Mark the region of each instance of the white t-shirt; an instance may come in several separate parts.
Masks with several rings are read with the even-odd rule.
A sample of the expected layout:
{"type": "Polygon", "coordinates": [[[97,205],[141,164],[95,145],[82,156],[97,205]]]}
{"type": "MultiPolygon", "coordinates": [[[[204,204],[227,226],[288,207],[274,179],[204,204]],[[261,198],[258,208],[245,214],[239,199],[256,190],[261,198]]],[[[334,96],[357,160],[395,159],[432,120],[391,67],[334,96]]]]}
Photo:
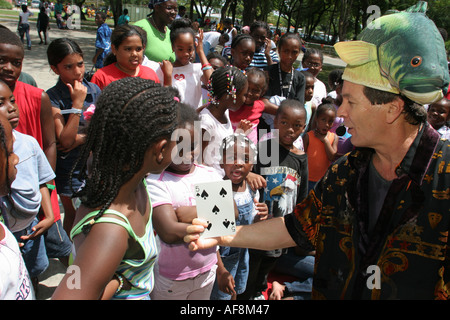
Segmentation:
{"type": "Polygon", "coordinates": [[[203,152],[203,158],[205,164],[212,167],[216,169],[219,174],[223,177],[225,174],[224,170],[220,166],[222,156],[220,154],[219,149],[223,139],[228,136],[233,134],[233,130],[231,122],[229,116],[229,112],[227,109],[225,112],[225,116],[227,119],[227,123],[225,124],[220,123],[211,113],[208,109],[209,108],[205,108],[200,112],[201,128],[209,132],[211,138],[207,146],[203,152]]]}
{"type": "Polygon", "coordinates": [[[35,300],[35,296],[32,284],[20,250],[17,242],[14,236],[3,223],[0,222],[0,226],[4,231],[5,235],[3,239],[0,239],[0,300],[35,300]]]}
{"type": "Polygon", "coordinates": [[[160,63],[150,60],[144,55],[141,65],[146,66],[152,69],[156,73],[161,84],[162,85],[164,85],[164,76],[160,63]]]}
{"type": "Polygon", "coordinates": [[[191,63],[181,67],[174,67],[172,75],[172,86],[178,89],[180,96],[180,102],[185,103],[191,106],[195,109],[203,105],[202,97],[201,78],[203,74],[201,63],[191,63]]]}
{"type": "MultiPolygon", "coordinates": [[[[194,165],[195,169],[192,173],[184,175],[180,175],[166,171],[160,174],[151,174],[146,179],[148,189],[153,207],[157,207],[166,204],[171,204],[174,210],[184,206],[196,206],[194,184],[202,182],[220,181],[223,179],[212,168],[201,165],[194,165]]],[[[211,269],[217,263],[216,247],[195,252],[190,251],[187,243],[175,244],[167,244],[160,240],[160,250],[158,257],[159,274],[167,278],[174,280],[183,280],[188,278],[192,278],[211,269]]]]}
{"type": "Polygon", "coordinates": [[[322,102],[322,99],[327,97],[327,90],[325,84],[321,81],[319,79],[315,78],[313,96],[311,100],[317,108],[322,102]]]}
{"type": "Polygon", "coordinates": [[[223,35],[219,32],[215,31],[211,31],[209,32],[205,32],[204,35],[203,41],[206,42],[208,42],[210,44],[210,48],[214,48],[218,45],[220,36],[223,35]]]}
{"type": "Polygon", "coordinates": [[[25,12],[21,11],[19,15],[19,16],[21,19],[21,23],[24,24],[29,24],[29,16],[33,16],[33,12],[29,11],[25,12]]]}

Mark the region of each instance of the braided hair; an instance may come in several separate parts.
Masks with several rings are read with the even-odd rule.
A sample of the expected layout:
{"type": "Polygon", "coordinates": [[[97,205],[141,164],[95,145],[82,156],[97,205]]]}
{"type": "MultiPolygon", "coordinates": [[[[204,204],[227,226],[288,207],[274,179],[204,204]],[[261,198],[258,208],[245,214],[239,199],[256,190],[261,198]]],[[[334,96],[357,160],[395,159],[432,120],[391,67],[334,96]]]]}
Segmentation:
{"type": "Polygon", "coordinates": [[[220,100],[224,95],[233,95],[243,89],[246,83],[247,83],[247,79],[243,72],[239,68],[232,66],[225,66],[219,68],[213,72],[210,78],[210,82],[209,89],[211,97],[216,101],[220,100]]]}
{"type": "MultiPolygon", "coordinates": [[[[89,126],[86,143],[82,147],[81,153],[73,168],[81,165],[80,173],[78,178],[85,181],[85,185],[82,189],[75,193],[75,197],[79,197],[84,205],[89,208],[95,208],[100,207],[99,213],[94,217],[94,221],[100,217],[111,204],[117,195],[122,185],[128,181],[141,169],[146,151],[155,143],[163,139],[170,139],[172,132],[177,128],[179,115],[178,103],[174,98],[178,93],[174,88],[162,87],[151,80],[147,80],[136,77],[128,77],[113,82],[103,90],[97,101],[96,109],[89,126]],[[92,154],[92,162],[87,173],[88,160],[92,154]]],[[[89,232],[91,224],[82,229],[85,233],[89,232]]],[[[69,179],[72,180],[73,170],[69,179]]]]}

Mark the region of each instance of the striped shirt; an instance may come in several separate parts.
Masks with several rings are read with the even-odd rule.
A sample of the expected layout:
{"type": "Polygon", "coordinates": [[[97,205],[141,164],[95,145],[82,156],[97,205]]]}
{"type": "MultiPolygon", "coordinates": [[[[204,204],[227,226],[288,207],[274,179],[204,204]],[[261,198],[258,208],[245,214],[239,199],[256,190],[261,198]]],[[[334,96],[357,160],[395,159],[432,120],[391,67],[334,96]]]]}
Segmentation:
{"type": "MultiPolygon", "coordinates": [[[[268,66],[267,61],[265,54],[265,47],[261,48],[260,52],[255,52],[253,58],[252,62],[250,63],[249,67],[256,67],[261,69],[265,69],[268,66]]],[[[279,58],[277,53],[276,52],[276,51],[271,50],[270,53],[271,59],[273,63],[277,63],[279,62],[279,58]]]]}

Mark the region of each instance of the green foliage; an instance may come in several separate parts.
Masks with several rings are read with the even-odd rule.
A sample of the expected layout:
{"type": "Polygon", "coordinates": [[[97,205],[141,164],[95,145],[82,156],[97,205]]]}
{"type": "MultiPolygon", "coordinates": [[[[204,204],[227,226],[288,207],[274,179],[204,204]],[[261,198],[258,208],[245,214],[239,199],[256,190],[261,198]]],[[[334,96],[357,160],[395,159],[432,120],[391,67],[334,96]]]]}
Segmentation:
{"type": "Polygon", "coordinates": [[[13,7],[13,5],[5,0],[0,0],[0,9],[12,9],[13,7]]]}

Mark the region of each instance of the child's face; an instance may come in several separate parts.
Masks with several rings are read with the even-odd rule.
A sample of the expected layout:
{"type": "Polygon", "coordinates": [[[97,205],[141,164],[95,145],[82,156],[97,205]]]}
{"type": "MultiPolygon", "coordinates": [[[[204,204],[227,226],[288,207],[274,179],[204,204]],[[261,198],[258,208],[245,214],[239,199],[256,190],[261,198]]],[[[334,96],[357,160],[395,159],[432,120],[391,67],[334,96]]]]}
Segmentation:
{"type": "Polygon", "coordinates": [[[200,140],[195,138],[194,123],[188,123],[183,129],[179,131],[182,136],[174,150],[177,154],[172,157],[173,162],[168,166],[173,172],[181,174],[185,174],[189,173],[199,153],[200,149],[200,140]]]}
{"type": "Polygon", "coordinates": [[[115,55],[119,66],[127,71],[134,72],[143,61],[143,57],[144,47],[141,38],[137,35],[126,37],[117,48],[113,44],[111,47],[112,51],[115,55]]]}
{"type": "Polygon", "coordinates": [[[275,117],[274,124],[275,129],[279,129],[279,141],[280,145],[285,147],[289,149],[304,130],[306,123],[306,112],[303,110],[295,108],[285,108],[282,112],[275,117]]]}
{"type": "Polygon", "coordinates": [[[306,77],[305,80],[305,102],[309,101],[312,99],[314,91],[314,78],[310,77],[306,77]]]}
{"type": "Polygon", "coordinates": [[[15,179],[17,171],[16,166],[19,161],[18,157],[13,151],[13,140],[12,129],[7,119],[0,115],[0,123],[4,128],[5,132],[6,150],[0,150],[0,168],[3,168],[0,171],[0,196],[6,196],[10,191],[10,185],[15,179]]]}
{"type": "Polygon", "coordinates": [[[0,79],[4,81],[10,88],[14,88],[16,82],[20,75],[22,68],[22,64],[24,57],[24,53],[23,48],[19,47],[19,46],[2,43],[0,46],[0,79]]]}
{"type": "Polygon", "coordinates": [[[182,65],[188,65],[191,60],[194,56],[195,50],[194,39],[191,33],[183,33],[178,35],[172,46],[176,56],[176,60],[182,65]]]}
{"type": "Polygon", "coordinates": [[[450,101],[444,98],[439,101],[434,103],[429,106],[427,114],[428,120],[428,121],[432,126],[433,128],[438,129],[442,127],[450,118],[450,101]]]}
{"type": "Polygon", "coordinates": [[[279,49],[279,52],[280,64],[283,69],[291,69],[293,65],[297,59],[301,51],[301,46],[300,42],[296,39],[289,39],[285,41],[279,49]]]}
{"type": "Polygon", "coordinates": [[[5,83],[0,83],[0,114],[6,118],[10,124],[13,129],[16,128],[19,123],[19,109],[15,101],[15,97],[9,87],[5,83]]]}
{"type": "Polygon", "coordinates": [[[254,38],[256,46],[256,50],[260,50],[265,44],[265,40],[267,37],[267,31],[266,29],[261,27],[262,28],[258,28],[251,33],[251,36],[254,38]]]}
{"type": "Polygon", "coordinates": [[[105,24],[105,18],[104,20],[100,14],[96,14],[95,18],[95,22],[97,26],[101,26],[104,22],[105,24]]]}
{"type": "Polygon", "coordinates": [[[264,78],[256,75],[251,75],[247,77],[248,83],[248,89],[247,94],[246,94],[244,103],[247,105],[253,105],[254,101],[260,99],[264,92],[265,87],[266,83],[264,78]]]}
{"type": "Polygon", "coordinates": [[[231,180],[232,184],[236,185],[240,185],[246,178],[248,174],[252,169],[253,164],[251,162],[252,157],[250,153],[251,152],[247,143],[245,148],[239,146],[235,143],[234,147],[231,147],[224,151],[223,156],[223,163],[221,165],[225,172],[226,177],[231,180]]]}
{"type": "Polygon", "coordinates": [[[334,121],[336,117],[336,112],[332,110],[328,109],[316,116],[316,128],[317,132],[323,135],[327,134],[328,131],[332,128],[334,121]]]}
{"type": "Polygon", "coordinates": [[[74,86],[75,81],[82,82],[84,76],[85,70],[84,59],[80,54],[74,53],[69,55],[68,55],[56,66],[51,66],[51,69],[58,75],[59,75],[62,82],[74,86]]]}
{"type": "Polygon", "coordinates": [[[305,68],[309,68],[309,70],[308,70],[315,78],[322,70],[322,62],[319,54],[312,54],[302,62],[302,66],[305,68]]]}
{"type": "Polygon", "coordinates": [[[236,47],[231,49],[231,53],[233,60],[233,65],[242,70],[243,70],[247,69],[251,62],[253,58],[253,56],[255,52],[255,42],[249,39],[247,40],[242,40],[236,47]]]}
{"type": "Polygon", "coordinates": [[[230,101],[228,109],[233,110],[231,111],[236,111],[243,105],[246,98],[247,93],[249,85],[248,86],[248,81],[247,81],[242,89],[238,92],[236,92],[236,102],[233,102],[233,97],[230,95],[228,95],[228,97],[230,101]]]}
{"type": "Polygon", "coordinates": [[[225,66],[223,62],[219,59],[215,58],[213,58],[209,60],[209,62],[211,65],[214,71],[215,70],[216,70],[221,67],[225,66]]]}

